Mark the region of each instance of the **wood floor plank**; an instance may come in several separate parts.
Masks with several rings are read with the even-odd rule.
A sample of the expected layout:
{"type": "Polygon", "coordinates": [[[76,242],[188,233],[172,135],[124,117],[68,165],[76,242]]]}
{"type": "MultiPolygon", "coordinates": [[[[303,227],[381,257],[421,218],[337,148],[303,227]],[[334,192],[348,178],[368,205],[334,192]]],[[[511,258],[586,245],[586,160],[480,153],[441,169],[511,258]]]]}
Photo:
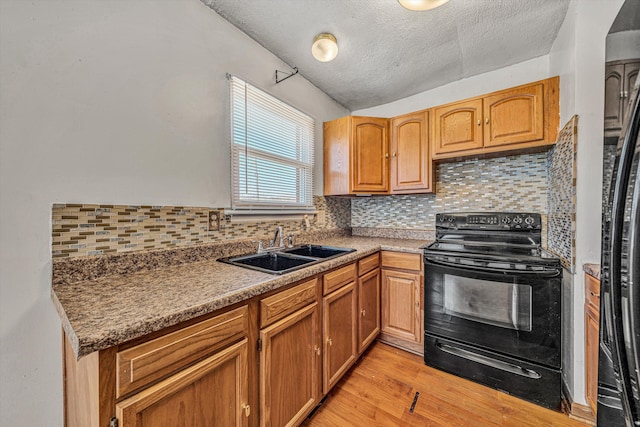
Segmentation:
{"type": "Polygon", "coordinates": [[[421,357],[378,342],[371,348],[332,390],[323,404],[312,417],[302,424],[307,427],[415,426],[426,427],[586,427],[589,425],[570,419],[567,415],[540,407],[531,403],[426,366],[421,357]],[[420,393],[413,412],[408,411],[416,392],[420,393]]]}

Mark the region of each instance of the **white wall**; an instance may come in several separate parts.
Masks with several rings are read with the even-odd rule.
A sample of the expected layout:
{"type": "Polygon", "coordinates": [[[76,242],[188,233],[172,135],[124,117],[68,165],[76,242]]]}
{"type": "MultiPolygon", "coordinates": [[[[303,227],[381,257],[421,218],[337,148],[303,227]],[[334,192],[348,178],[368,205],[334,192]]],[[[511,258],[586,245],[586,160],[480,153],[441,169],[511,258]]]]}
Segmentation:
{"type": "MultiPolygon", "coordinates": [[[[560,77],[560,127],[562,128],[573,115],[575,111],[575,23],[576,17],[574,0],[569,5],[567,13],[549,55],[550,73],[560,77]]],[[[562,318],[562,373],[573,401],[575,393],[574,389],[575,377],[584,377],[584,373],[574,371],[578,369],[574,360],[574,353],[581,349],[574,349],[576,336],[573,331],[576,313],[583,313],[582,307],[574,307],[574,292],[573,288],[574,278],[573,272],[566,269],[563,271],[562,318]]],[[[577,400],[580,404],[584,402],[580,392],[577,400]]],[[[581,135],[580,128],[582,123],[578,123],[578,139],[581,135]]],[[[584,367],[583,363],[577,366],[584,367]]]]}
{"type": "Polygon", "coordinates": [[[640,58],[640,30],[629,30],[631,31],[626,31],[614,33],[608,36],[606,40],[606,61],[611,61],[629,59],[635,59],[640,58]]]}
{"type": "Polygon", "coordinates": [[[605,42],[609,29],[622,5],[624,0],[573,0],[559,34],[550,52],[550,72],[561,75],[561,126],[574,114],[579,115],[577,152],[576,225],[576,271],[573,277],[571,296],[573,312],[572,337],[573,361],[572,372],[566,375],[574,401],[585,405],[584,350],[584,276],[582,265],[589,262],[600,263],[601,226],[603,134],[605,42]]]}
{"type": "MultiPolygon", "coordinates": [[[[228,103],[227,71],[243,77],[317,118],[318,141],[322,140],[321,123],[349,113],[299,75],[275,86],[273,81],[274,69],[287,70],[286,65],[197,0],[76,1],[66,0],[0,1],[0,426],[62,426],[61,324],[50,300],[51,203],[62,202],[215,206],[229,206],[228,103]]],[[[322,192],[322,168],[317,168],[319,178],[314,192],[322,192]]],[[[318,164],[322,165],[322,148],[319,142],[316,153],[318,164]]]]}
{"type": "Polygon", "coordinates": [[[543,79],[550,77],[549,70],[548,56],[547,55],[496,70],[450,83],[446,85],[386,104],[365,109],[354,111],[353,115],[391,117],[467,98],[481,95],[491,92],[543,79]]]}

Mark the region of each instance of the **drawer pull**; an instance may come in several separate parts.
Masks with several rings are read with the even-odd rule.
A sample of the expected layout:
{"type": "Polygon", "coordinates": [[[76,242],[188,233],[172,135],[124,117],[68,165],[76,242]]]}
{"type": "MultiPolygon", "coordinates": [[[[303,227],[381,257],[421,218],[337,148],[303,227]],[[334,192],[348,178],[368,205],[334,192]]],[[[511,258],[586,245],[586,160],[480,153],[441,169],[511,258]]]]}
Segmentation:
{"type": "Polygon", "coordinates": [[[315,345],[314,350],[317,356],[320,356],[321,352],[321,351],[320,347],[316,346],[315,345]]]}
{"type": "Polygon", "coordinates": [[[327,338],[327,342],[329,346],[332,346],[332,340],[331,338],[327,338]]]}
{"type": "Polygon", "coordinates": [[[366,317],[366,313],[365,309],[362,309],[361,313],[362,317],[366,317]]]}
{"type": "Polygon", "coordinates": [[[249,417],[250,415],[250,405],[248,404],[244,404],[242,407],[242,408],[244,411],[246,417],[249,417]]]}

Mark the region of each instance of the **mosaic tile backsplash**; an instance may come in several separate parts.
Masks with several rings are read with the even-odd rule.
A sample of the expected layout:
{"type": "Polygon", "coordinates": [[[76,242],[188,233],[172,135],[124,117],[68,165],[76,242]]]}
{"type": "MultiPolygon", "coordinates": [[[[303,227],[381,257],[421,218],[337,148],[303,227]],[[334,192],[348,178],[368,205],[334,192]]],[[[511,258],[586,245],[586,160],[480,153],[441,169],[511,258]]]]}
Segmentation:
{"type": "Polygon", "coordinates": [[[549,185],[548,238],[547,245],[548,249],[560,258],[563,266],[573,272],[575,265],[575,223],[576,201],[576,158],[578,117],[574,116],[559,133],[555,147],[548,154],[550,167],[548,185],[549,185]]]}
{"type": "Polygon", "coordinates": [[[137,251],[166,249],[247,239],[268,241],[277,225],[283,226],[285,234],[331,230],[352,230],[354,235],[389,237],[398,236],[428,240],[433,239],[435,216],[437,212],[488,211],[528,211],[541,213],[543,218],[543,245],[570,262],[572,243],[566,230],[572,230],[572,204],[563,204],[548,194],[556,192],[556,178],[550,183],[552,170],[559,182],[565,182],[569,169],[560,166],[565,162],[566,151],[556,148],[549,152],[487,159],[471,159],[464,161],[436,165],[436,194],[379,196],[347,198],[314,196],[314,200],[319,216],[312,217],[308,229],[302,220],[235,222],[222,215],[219,231],[208,231],[208,211],[217,208],[197,207],[101,205],[89,204],[57,204],[53,206],[53,257],[59,259],[137,251]],[[555,213],[547,228],[547,211],[555,213]],[[547,243],[547,233],[552,238],[547,243]]]}
{"type": "Polygon", "coordinates": [[[99,255],[133,251],[166,249],[184,246],[241,239],[253,239],[266,241],[271,238],[276,226],[281,225],[285,234],[332,229],[344,229],[350,226],[350,200],[344,198],[315,196],[314,201],[320,217],[324,216],[324,225],[311,215],[308,229],[302,220],[260,221],[236,223],[231,221],[229,217],[221,217],[219,230],[208,232],[208,212],[215,208],[199,207],[103,205],[91,204],[54,204],[52,211],[53,232],[52,253],[53,258],[64,258],[99,255]]]}
{"type": "Polygon", "coordinates": [[[387,228],[425,230],[433,230],[435,226],[435,214],[441,212],[484,211],[529,211],[543,214],[547,213],[547,186],[548,162],[546,153],[540,153],[489,159],[473,159],[455,163],[442,163],[437,166],[436,175],[436,194],[383,196],[351,199],[351,224],[353,228],[387,228]]]}

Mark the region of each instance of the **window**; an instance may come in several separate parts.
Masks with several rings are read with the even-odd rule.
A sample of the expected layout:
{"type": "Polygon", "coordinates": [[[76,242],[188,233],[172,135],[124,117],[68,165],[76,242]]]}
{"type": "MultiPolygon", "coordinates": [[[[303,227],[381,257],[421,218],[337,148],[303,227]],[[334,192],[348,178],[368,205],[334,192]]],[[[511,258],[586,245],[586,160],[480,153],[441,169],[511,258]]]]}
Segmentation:
{"type": "Polygon", "coordinates": [[[312,188],[312,179],[315,126],[314,120],[307,115],[234,76],[230,78],[231,84],[231,106],[232,208],[236,209],[256,211],[268,209],[307,209],[313,207],[312,188]]]}

